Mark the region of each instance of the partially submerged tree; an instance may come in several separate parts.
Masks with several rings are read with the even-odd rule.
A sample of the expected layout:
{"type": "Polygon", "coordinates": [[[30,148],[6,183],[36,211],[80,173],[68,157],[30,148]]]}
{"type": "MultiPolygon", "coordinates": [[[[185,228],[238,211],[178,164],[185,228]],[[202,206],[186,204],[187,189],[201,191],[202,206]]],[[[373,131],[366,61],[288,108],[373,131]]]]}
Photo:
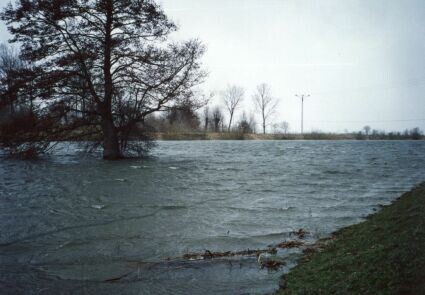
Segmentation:
{"type": "Polygon", "coordinates": [[[229,114],[229,118],[228,131],[229,133],[231,128],[233,118],[236,110],[240,105],[243,99],[245,91],[242,87],[234,86],[229,86],[231,85],[227,86],[226,90],[222,92],[222,98],[226,108],[229,114]]]}
{"type": "Polygon", "coordinates": [[[103,146],[103,158],[108,159],[118,159],[129,151],[129,141],[134,138],[143,127],[144,118],[150,114],[173,106],[182,100],[193,98],[192,87],[202,82],[206,74],[200,69],[199,59],[205,50],[198,40],[192,40],[182,43],[171,43],[166,41],[169,34],[177,29],[175,24],[168,19],[159,5],[152,0],[21,0],[14,5],[9,4],[1,15],[2,20],[6,21],[10,31],[14,37],[12,41],[21,44],[22,55],[40,70],[37,87],[45,89],[37,99],[38,104],[48,113],[52,109],[59,109],[56,119],[56,126],[65,126],[57,129],[55,133],[63,139],[69,139],[78,134],[88,134],[103,146]]]}
{"type": "Polygon", "coordinates": [[[261,116],[263,133],[264,135],[266,132],[266,127],[268,123],[267,122],[270,117],[275,111],[278,101],[272,96],[270,87],[264,83],[257,86],[256,92],[253,96],[253,100],[255,105],[261,116]]]}

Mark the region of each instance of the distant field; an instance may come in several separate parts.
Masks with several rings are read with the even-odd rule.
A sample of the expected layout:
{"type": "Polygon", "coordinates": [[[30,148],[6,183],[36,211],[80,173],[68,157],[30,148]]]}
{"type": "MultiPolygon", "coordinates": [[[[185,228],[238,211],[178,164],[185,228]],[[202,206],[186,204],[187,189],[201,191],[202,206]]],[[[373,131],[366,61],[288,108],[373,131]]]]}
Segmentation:
{"type": "MultiPolygon", "coordinates": [[[[248,133],[226,132],[159,132],[151,134],[155,139],[162,140],[299,140],[303,139],[308,140],[365,140],[369,139],[374,140],[408,140],[411,138],[396,138],[389,136],[372,137],[368,138],[364,137],[359,137],[358,134],[348,133],[344,134],[328,133],[307,133],[303,135],[299,134],[260,134],[248,133]]],[[[421,138],[423,141],[424,137],[421,138]]]]}

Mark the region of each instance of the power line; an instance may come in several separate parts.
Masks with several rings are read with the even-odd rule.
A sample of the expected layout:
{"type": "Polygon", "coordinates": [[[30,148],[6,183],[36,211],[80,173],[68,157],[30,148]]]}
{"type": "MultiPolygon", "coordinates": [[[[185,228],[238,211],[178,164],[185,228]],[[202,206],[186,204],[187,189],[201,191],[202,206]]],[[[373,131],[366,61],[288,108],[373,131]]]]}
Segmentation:
{"type": "Polygon", "coordinates": [[[346,120],[342,121],[320,120],[310,120],[306,122],[311,122],[330,123],[363,123],[361,122],[370,123],[376,123],[395,122],[400,122],[419,121],[425,121],[425,119],[398,119],[394,120],[346,120]]]}
{"type": "Polygon", "coordinates": [[[425,79],[423,78],[414,78],[416,79],[405,80],[398,84],[393,83],[389,84],[382,84],[368,85],[351,88],[338,89],[330,91],[324,91],[314,92],[311,94],[322,96],[326,95],[330,95],[343,92],[348,92],[365,91],[373,89],[387,90],[407,87],[408,88],[419,85],[425,85],[425,79]]]}

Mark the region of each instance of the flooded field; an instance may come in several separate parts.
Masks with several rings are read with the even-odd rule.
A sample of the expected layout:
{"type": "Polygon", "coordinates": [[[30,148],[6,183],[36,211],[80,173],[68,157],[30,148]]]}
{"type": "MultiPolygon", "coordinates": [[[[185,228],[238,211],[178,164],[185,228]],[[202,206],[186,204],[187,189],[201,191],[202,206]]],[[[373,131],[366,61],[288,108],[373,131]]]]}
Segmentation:
{"type": "Polygon", "coordinates": [[[270,292],[278,288],[279,276],[293,264],[299,252],[295,249],[280,250],[278,254],[288,265],[276,271],[261,269],[255,256],[233,257],[199,261],[186,260],[181,257],[188,253],[211,251],[239,251],[247,249],[263,249],[270,245],[294,239],[292,232],[301,228],[311,233],[308,238],[315,239],[326,236],[338,228],[359,222],[382,204],[386,204],[425,179],[425,141],[161,141],[148,159],[107,162],[79,153],[76,146],[58,149],[53,155],[39,161],[21,161],[2,158],[0,163],[0,287],[3,293],[55,294],[59,292],[99,294],[151,294],[160,293],[193,294],[226,293],[233,294],[270,292]]]}

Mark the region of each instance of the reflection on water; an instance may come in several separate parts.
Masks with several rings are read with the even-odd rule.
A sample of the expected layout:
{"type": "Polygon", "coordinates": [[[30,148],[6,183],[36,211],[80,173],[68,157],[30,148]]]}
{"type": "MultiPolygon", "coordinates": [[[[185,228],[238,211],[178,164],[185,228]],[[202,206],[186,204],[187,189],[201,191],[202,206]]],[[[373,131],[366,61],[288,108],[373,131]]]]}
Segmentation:
{"type": "MultiPolygon", "coordinates": [[[[1,159],[0,167],[0,287],[5,293],[28,292],[52,294],[66,290],[78,293],[116,294],[167,293],[237,293],[270,292],[278,287],[278,278],[287,267],[278,272],[259,269],[255,257],[236,258],[197,262],[174,259],[189,252],[222,251],[263,248],[290,238],[290,231],[302,228],[314,233],[315,238],[325,236],[338,228],[358,222],[380,204],[385,204],[425,179],[425,142],[419,141],[182,141],[178,142],[160,142],[150,159],[105,162],[78,153],[76,147],[60,149],[46,160],[29,162],[1,159]],[[103,281],[119,277],[123,279],[114,283],[103,281]]],[[[285,252],[290,267],[297,253],[285,252]]]]}

